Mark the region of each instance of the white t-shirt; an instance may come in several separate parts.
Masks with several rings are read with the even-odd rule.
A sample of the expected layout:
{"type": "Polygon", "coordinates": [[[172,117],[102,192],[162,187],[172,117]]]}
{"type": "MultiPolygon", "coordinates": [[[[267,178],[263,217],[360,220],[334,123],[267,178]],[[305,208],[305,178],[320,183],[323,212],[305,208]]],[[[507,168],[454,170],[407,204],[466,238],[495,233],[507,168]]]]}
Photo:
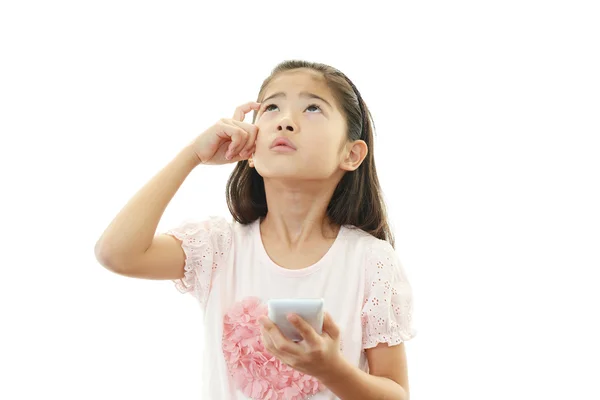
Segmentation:
{"type": "Polygon", "coordinates": [[[268,353],[262,344],[257,317],[267,314],[266,303],[271,298],[324,298],[325,308],[341,331],[341,349],[345,360],[368,373],[368,364],[364,350],[380,343],[395,345],[415,337],[416,331],[412,325],[413,301],[411,287],[396,253],[390,244],[352,226],[343,226],[330,249],[318,262],[306,268],[294,270],[283,268],[272,261],[264,248],[260,233],[259,219],[247,225],[227,221],[219,216],[202,221],[185,221],[177,228],[166,232],[181,240],[186,259],[184,279],[174,281],[179,292],[192,294],[199,302],[204,314],[204,356],[202,386],[204,399],[274,399],[296,400],[305,399],[319,400],[339,399],[313,377],[294,370],[268,353]]]}

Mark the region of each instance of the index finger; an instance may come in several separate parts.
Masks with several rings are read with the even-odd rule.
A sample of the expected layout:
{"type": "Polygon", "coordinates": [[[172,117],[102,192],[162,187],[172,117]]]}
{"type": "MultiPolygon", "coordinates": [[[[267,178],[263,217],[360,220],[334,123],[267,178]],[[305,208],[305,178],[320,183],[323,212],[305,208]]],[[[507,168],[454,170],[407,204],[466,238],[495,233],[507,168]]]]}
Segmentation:
{"type": "Polygon", "coordinates": [[[254,110],[258,110],[259,108],[261,103],[256,102],[252,101],[254,102],[249,102],[238,107],[237,107],[235,111],[232,119],[242,122],[244,119],[246,114],[251,111],[254,110]]]}
{"type": "Polygon", "coordinates": [[[298,356],[303,353],[300,345],[290,340],[284,336],[278,326],[266,317],[260,319],[265,322],[262,328],[269,337],[276,349],[281,352],[290,354],[291,355],[298,356]]]}
{"type": "Polygon", "coordinates": [[[314,345],[318,344],[319,340],[319,335],[312,326],[297,314],[292,313],[288,317],[288,319],[294,326],[309,345],[314,345]]]}
{"type": "Polygon", "coordinates": [[[339,328],[335,323],[332,316],[327,312],[324,312],[323,330],[328,334],[331,338],[336,339],[340,336],[340,330],[339,328]]]}

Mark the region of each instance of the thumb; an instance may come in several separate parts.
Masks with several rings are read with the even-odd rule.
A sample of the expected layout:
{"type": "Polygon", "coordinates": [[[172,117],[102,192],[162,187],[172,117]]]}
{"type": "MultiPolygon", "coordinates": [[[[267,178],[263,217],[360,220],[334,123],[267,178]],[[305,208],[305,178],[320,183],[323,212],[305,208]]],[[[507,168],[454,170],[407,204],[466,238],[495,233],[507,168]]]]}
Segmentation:
{"type": "Polygon", "coordinates": [[[238,154],[228,160],[228,162],[233,163],[246,160],[250,161],[252,157],[252,155],[246,156],[247,157],[242,157],[238,154]]]}
{"type": "Polygon", "coordinates": [[[339,338],[340,332],[339,328],[335,323],[332,317],[328,312],[324,312],[323,329],[323,331],[327,332],[328,335],[335,340],[339,338]]]}

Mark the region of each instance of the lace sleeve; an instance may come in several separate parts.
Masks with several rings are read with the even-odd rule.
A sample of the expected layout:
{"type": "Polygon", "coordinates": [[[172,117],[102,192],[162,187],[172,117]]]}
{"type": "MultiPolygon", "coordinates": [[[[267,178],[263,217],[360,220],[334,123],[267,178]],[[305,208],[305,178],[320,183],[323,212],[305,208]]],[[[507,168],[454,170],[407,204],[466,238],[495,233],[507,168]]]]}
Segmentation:
{"type": "Polygon", "coordinates": [[[363,349],[375,347],[379,343],[387,343],[392,346],[413,338],[417,333],[412,324],[412,317],[413,305],[412,290],[403,268],[394,249],[389,243],[379,239],[368,249],[366,257],[366,280],[365,296],[361,315],[363,331],[363,349]]]}
{"type": "Polygon", "coordinates": [[[231,226],[224,218],[212,217],[201,222],[186,220],[176,228],[168,230],[166,233],[179,239],[186,257],[184,269],[184,277],[173,281],[177,290],[183,293],[191,293],[204,307],[210,292],[215,273],[225,261],[231,246],[231,226]]]}

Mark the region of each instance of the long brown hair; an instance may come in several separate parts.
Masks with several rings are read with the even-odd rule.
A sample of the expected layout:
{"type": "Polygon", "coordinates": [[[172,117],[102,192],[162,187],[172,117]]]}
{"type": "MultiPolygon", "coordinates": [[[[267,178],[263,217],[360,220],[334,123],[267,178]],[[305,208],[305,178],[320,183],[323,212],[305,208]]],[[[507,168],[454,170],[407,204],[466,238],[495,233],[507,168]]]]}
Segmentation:
{"type": "MultiPolygon", "coordinates": [[[[257,102],[261,102],[265,90],[274,77],[283,72],[301,68],[310,69],[321,73],[346,119],[348,129],[347,136],[349,141],[363,140],[368,148],[367,155],[357,170],[346,172],[338,184],[327,207],[327,216],[338,225],[352,225],[363,230],[380,239],[388,241],[394,247],[394,238],[388,223],[386,209],[376,170],[373,151],[374,123],[370,112],[354,84],[340,71],[328,65],[300,60],[286,60],[276,66],[264,81],[259,92],[257,102]]],[[[246,159],[237,163],[227,182],[226,189],[226,196],[229,209],[235,220],[243,224],[248,224],[267,214],[267,205],[263,179],[255,169],[250,167],[246,159]]],[[[254,123],[257,114],[254,110],[252,123],[254,123]]]]}

